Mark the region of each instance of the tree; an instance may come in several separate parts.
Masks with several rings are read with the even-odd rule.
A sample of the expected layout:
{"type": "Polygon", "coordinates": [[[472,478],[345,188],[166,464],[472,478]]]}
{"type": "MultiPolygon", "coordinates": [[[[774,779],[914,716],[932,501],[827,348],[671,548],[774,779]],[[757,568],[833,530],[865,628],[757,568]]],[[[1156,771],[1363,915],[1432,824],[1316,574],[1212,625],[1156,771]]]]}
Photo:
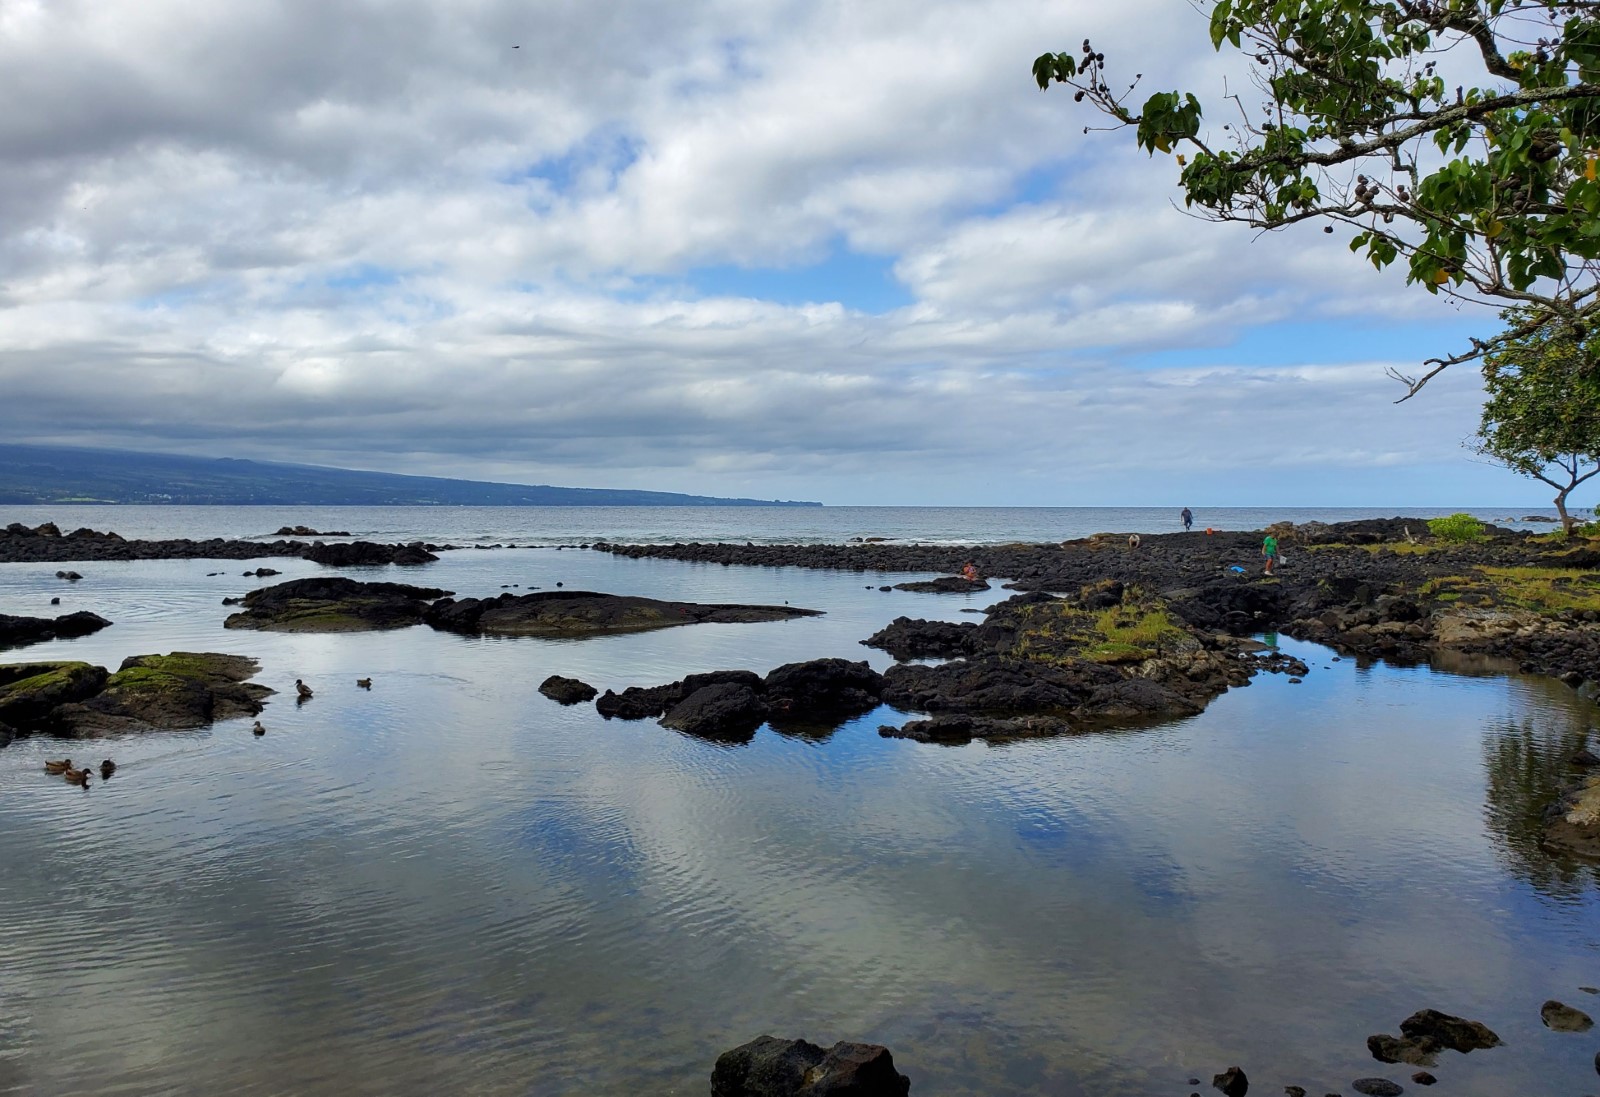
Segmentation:
{"type": "Polygon", "coordinates": [[[1126,104],[1143,78],[1113,89],[1104,55],[1085,39],[1080,54],[1045,53],[1032,68],[1041,90],[1062,82],[1120,127],[1133,127],[1139,148],[1177,156],[1185,203],[1206,218],[1272,231],[1305,221],[1354,229],[1350,244],[1380,269],[1405,259],[1408,283],[1475,303],[1518,308],[1519,323],[1487,341],[1473,339],[1468,350],[1427,360],[1420,377],[1390,371],[1412,397],[1445,367],[1477,358],[1559,322],[1579,341],[1600,322],[1600,179],[1600,0],[1190,0],[1209,9],[1211,45],[1238,51],[1249,64],[1260,101],[1249,106],[1237,93],[1221,129],[1202,134],[1202,103],[1193,93],[1156,92],[1136,114],[1126,104]],[[1470,69],[1481,86],[1454,85],[1443,73],[1470,69]]]}
{"type": "MultiPolygon", "coordinates": [[[[1482,358],[1487,397],[1477,435],[1472,445],[1476,451],[1520,473],[1541,481],[1558,490],[1554,501],[1565,530],[1569,535],[1576,522],[1565,507],[1570,492],[1600,471],[1600,331],[1578,341],[1560,321],[1552,321],[1525,334],[1503,341],[1482,358]]],[[[1511,331],[1522,330],[1530,320],[1526,315],[1514,313],[1505,316],[1511,331]]]]}

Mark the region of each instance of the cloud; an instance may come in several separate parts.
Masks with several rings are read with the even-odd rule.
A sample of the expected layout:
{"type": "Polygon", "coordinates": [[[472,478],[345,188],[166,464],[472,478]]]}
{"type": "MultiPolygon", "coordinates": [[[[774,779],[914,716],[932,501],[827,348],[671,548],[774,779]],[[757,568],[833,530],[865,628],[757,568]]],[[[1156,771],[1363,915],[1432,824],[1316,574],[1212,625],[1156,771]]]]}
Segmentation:
{"type": "Polygon", "coordinates": [[[1293,335],[1306,322],[1455,334],[1464,321],[1312,231],[1260,238],[1196,220],[1173,207],[1175,166],[1132,150],[1122,134],[1088,134],[1068,95],[1038,93],[1026,71],[1033,54],[1091,37],[1151,73],[1146,89],[1216,80],[1226,65],[1206,48],[1203,21],[1155,0],[1114,5],[978,2],[608,4],[600,8],[498,2],[342,6],[245,0],[211,10],[158,0],[144,5],[14,3],[0,10],[0,94],[35,107],[0,117],[0,431],[11,437],[549,482],[865,502],[990,502],[1065,502],[1059,469],[1080,469],[1135,502],[1171,467],[1239,477],[1256,459],[1215,435],[1271,440],[1277,467],[1302,469],[1309,503],[1380,468],[1421,461],[1475,490],[1486,481],[1458,455],[1475,416],[1473,378],[1394,411],[1382,368],[1407,358],[1319,343],[1311,360],[1293,335]],[[885,310],[837,279],[858,256],[889,270],[909,303],[885,310]],[[739,288],[738,270],[785,271],[783,300],[739,288]],[[697,271],[713,269],[716,293],[697,291],[697,271]]]}

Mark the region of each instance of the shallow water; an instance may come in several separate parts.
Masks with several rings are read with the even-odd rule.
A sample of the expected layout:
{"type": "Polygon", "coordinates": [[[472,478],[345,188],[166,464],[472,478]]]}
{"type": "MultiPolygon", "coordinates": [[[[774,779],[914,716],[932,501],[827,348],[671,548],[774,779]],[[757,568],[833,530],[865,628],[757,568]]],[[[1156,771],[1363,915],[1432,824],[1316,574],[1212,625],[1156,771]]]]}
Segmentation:
{"type": "MultiPolygon", "coordinates": [[[[221,598],[253,588],[245,562],[181,561],[80,565],[86,579],[68,588],[47,565],[0,565],[0,613],[97,610],[117,623],[95,636],[0,654],[3,662],[72,657],[113,665],[129,654],[191,648],[257,655],[263,682],[283,691],[302,676],[318,695],[300,708],[279,692],[254,738],[246,722],[90,744],[25,739],[0,752],[0,1092],[30,1093],[703,1093],[717,1053],[761,1033],[887,1043],[918,1094],[1180,1094],[1237,1062],[1259,1092],[1346,1092],[1358,1076],[1409,1077],[1368,1057],[1364,1038],[1427,1006],[1486,1021],[1508,1046],[1440,1061],[1441,1093],[1488,1095],[1589,1092],[1598,1037],[1545,1031],[1538,1006],[1551,997],[1600,1013],[1580,986],[1600,985],[1600,894],[1593,871],[1540,853],[1532,823],[1597,709],[1552,681],[1362,665],[1284,640],[1314,667],[1302,686],[1273,675],[1218,699],[1203,715],[1151,729],[991,747],[940,748],[877,737],[876,725],[904,718],[886,708],[817,739],[761,731],[748,746],[723,746],[549,702],[535,688],[550,673],[577,675],[601,688],[656,684],[695,671],[834,655],[888,662],[857,642],[898,614],[956,619],[994,599],[878,592],[901,577],[626,560],[580,550],[457,552],[426,568],[381,575],[482,596],[506,584],[809,606],[827,616],[773,624],[698,626],[579,642],[462,639],[419,628],[381,634],[294,636],[223,631],[221,598]],[[116,757],[119,773],[85,793],[40,773],[43,757],[116,757]]],[[[263,561],[289,577],[324,572],[302,561],[263,561]]]]}

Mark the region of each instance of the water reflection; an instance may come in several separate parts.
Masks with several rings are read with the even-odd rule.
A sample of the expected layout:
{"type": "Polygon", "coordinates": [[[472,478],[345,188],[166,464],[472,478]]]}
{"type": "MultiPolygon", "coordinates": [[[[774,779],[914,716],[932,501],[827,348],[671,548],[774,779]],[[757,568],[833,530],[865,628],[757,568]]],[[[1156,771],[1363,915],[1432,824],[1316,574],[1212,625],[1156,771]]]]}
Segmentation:
{"type": "MultiPolygon", "coordinates": [[[[58,743],[23,739],[0,755],[0,1084],[32,1093],[702,1093],[717,1052],[760,1033],[887,1042],[919,1095],[1185,1094],[1184,1081],[1240,1062],[1263,1091],[1349,1092],[1350,1078],[1376,1073],[1361,1040],[1425,1005],[1477,1017],[1507,1037],[1508,1047],[1450,1065],[1455,1095],[1585,1092],[1594,1047],[1545,1031],[1532,1004],[1593,982],[1600,892],[1552,869],[1509,823],[1484,825],[1486,775],[1490,816],[1523,821],[1591,706],[1554,682],[1351,664],[1279,635],[1279,648],[1314,665],[1301,686],[1268,674],[1194,718],[1138,731],[946,749],[878,738],[879,710],[832,728],[766,725],[735,749],[544,699],[536,684],[555,673],[614,689],[827,656],[888,662],[858,642],[898,615],[953,617],[974,603],[865,589],[859,577],[769,569],[729,569],[559,553],[567,585],[696,600],[814,604],[829,616],[763,626],[705,626],[568,643],[460,638],[424,630],[314,637],[223,632],[219,596],[239,590],[182,561],[97,567],[92,590],[118,626],[50,651],[112,664],[129,654],[186,647],[258,654],[275,697],[257,739],[243,720],[199,732],[111,741],[118,776],[84,795],[38,772],[58,743]],[[293,705],[296,676],[316,688],[315,704],[293,705]]],[[[434,566],[439,585],[469,592],[538,581],[557,554],[458,553],[434,566]]]]}
{"type": "MultiPolygon", "coordinates": [[[[1543,814],[1575,772],[1569,760],[1589,742],[1587,723],[1581,711],[1562,719],[1558,712],[1547,711],[1539,718],[1509,719],[1493,722],[1483,734],[1483,762],[1486,778],[1485,817],[1493,835],[1498,853],[1508,870],[1543,893],[1556,898],[1570,898],[1593,887],[1600,878],[1595,865],[1545,849],[1541,844],[1543,814]]],[[[1558,691],[1567,688],[1555,682],[1558,691]]]]}

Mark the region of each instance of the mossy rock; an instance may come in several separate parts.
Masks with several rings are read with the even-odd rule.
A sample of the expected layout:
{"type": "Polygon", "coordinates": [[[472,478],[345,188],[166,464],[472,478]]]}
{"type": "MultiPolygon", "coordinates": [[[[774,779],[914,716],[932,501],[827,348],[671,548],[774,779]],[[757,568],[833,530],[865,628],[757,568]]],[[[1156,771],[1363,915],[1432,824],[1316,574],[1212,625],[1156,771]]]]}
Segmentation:
{"type": "Polygon", "coordinates": [[[105,668],[75,661],[67,662],[20,664],[0,666],[0,721],[22,732],[47,721],[51,713],[59,706],[91,697],[100,692],[109,677],[105,668]]]}
{"type": "Polygon", "coordinates": [[[56,734],[83,736],[152,729],[193,729],[224,719],[258,714],[272,689],[245,681],[259,671],[259,663],[248,657],[215,653],[174,652],[167,655],[134,656],[124,661],[119,670],[106,679],[103,690],[87,700],[58,707],[48,719],[56,734]]]}

